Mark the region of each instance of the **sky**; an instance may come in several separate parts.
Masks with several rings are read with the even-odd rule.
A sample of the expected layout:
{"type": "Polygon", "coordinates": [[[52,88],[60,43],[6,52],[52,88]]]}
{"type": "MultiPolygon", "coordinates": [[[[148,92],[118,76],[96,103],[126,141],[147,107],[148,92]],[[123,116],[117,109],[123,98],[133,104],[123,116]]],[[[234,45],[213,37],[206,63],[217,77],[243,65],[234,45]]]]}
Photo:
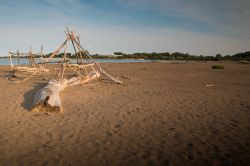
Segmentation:
{"type": "Polygon", "coordinates": [[[0,0],[0,56],[4,56],[8,55],[8,50],[13,51],[28,52],[31,44],[33,52],[39,52],[42,44],[46,53],[53,52],[65,39],[65,25],[80,36],[82,46],[92,54],[111,54],[118,51],[127,53],[142,52],[177,52],[188,53],[194,55],[199,55],[214,56],[218,53],[225,55],[232,55],[239,52],[250,51],[250,1],[248,0],[178,0],[0,0]]]}

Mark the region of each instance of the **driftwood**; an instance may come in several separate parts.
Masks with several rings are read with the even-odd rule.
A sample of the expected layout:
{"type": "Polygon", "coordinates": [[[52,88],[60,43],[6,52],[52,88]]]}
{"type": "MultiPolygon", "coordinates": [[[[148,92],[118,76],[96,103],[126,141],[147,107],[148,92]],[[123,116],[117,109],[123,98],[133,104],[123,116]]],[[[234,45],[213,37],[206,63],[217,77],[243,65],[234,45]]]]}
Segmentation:
{"type": "Polygon", "coordinates": [[[80,44],[79,38],[75,36],[73,32],[70,32],[67,27],[67,35],[66,33],[67,38],[66,39],[45,62],[46,63],[48,62],[64,48],[64,55],[62,61],[61,69],[57,80],[52,80],[43,88],[38,91],[35,96],[33,106],[31,109],[33,111],[40,111],[50,113],[58,112],[62,110],[61,100],[59,95],[61,91],[63,91],[66,87],[71,86],[87,83],[95,79],[99,78],[101,74],[105,76],[111,80],[119,84],[122,84],[122,82],[116,78],[113,77],[104,71],[104,69],[97,63],[94,60],[90,55],[80,44]],[[74,48],[75,53],[77,56],[77,64],[66,63],[66,55],[67,43],[71,41],[74,48]],[[66,67],[75,73],[76,76],[72,76],[71,78],[67,79],[64,78],[64,72],[66,67]],[[88,62],[89,63],[82,63],[83,54],[88,62]],[[81,61],[81,63],[78,63],[78,57],[81,61]]]}
{"type": "Polygon", "coordinates": [[[36,94],[34,98],[33,106],[31,109],[31,111],[53,113],[62,111],[62,107],[60,97],[59,95],[61,91],[63,91],[66,87],[71,86],[88,83],[89,82],[93,80],[98,79],[100,76],[101,75],[97,72],[91,72],[84,78],[78,76],[74,77],[69,78],[71,79],[53,80],[49,81],[49,83],[43,88],[39,90],[36,94]]]}
{"type": "Polygon", "coordinates": [[[19,67],[13,67],[13,70],[16,71],[25,72],[29,72],[33,73],[38,71],[41,72],[49,72],[49,69],[46,69],[43,67],[42,66],[38,68],[34,67],[27,67],[23,66],[25,67],[17,66],[19,67]]]}
{"type": "Polygon", "coordinates": [[[110,79],[118,84],[122,84],[122,81],[118,80],[118,79],[113,77],[107,73],[102,69],[101,71],[103,75],[104,74],[106,77],[110,78],[110,79]]]}
{"type": "Polygon", "coordinates": [[[76,67],[78,69],[86,68],[87,67],[93,66],[96,64],[92,63],[88,63],[90,64],[68,64],[65,66],[70,67],[76,67]]]}
{"type": "Polygon", "coordinates": [[[126,79],[130,79],[131,81],[132,78],[128,76],[122,75],[121,77],[126,79]]]}
{"type": "MultiPolygon", "coordinates": [[[[30,52],[28,53],[21,53],[18,51],[15,53],[9,51],[9,57],[11,69],[10,74],[10,78],[17,78],[19,77],[15,76],[15,72],[26,73],[32,73],[29,76],[23,79],[19,80],[18,81],[14,80],[14,83],[21,83],[26,81],[30,79],[35,75],[38,73],[49,72],[49,69],[45,69],[43,63],[38,66],[35,66],[35,56],[33,55],[40,55],[38,54],[33,54],[30,47],[30,52]],[[20,61],[20,55],[25,55],[29,57],[29,65],[27,66],[21,66],[20,61]],[[15,66],[12,61],[12,55],[17,55],[18,59],[18,66],[15,66]],[[13,76],[15,77],[12,77],[13,76]]],[[[43,55],[43,47],[41,47],[41,53],[39,54],[43,55]]],[[[41,56],[42,58],[44,57],[42,56],[41,56]]]]}
{"type": "Polygon", "coordinates": [[[14,78],[14,80],[10,80],[14,83],[22,83],[28,80],[29,80],[38,73],[47,72],[50,70],[46,69],[42,66],[41,66],[38,68],[22,67],[13,67],[11,72],[10,73],[10,77],[8,77],[13,79],[14,78]],[[23,79],[22,79],[15,75],[16,70],[17,71],[21,72],[25,73],[23,72],[32,73],[29,76],[23,79]],[[20,80],[15,80],[17,78],[20,80]],[[14,77],[12,77],[13,75],[14,77]]]}

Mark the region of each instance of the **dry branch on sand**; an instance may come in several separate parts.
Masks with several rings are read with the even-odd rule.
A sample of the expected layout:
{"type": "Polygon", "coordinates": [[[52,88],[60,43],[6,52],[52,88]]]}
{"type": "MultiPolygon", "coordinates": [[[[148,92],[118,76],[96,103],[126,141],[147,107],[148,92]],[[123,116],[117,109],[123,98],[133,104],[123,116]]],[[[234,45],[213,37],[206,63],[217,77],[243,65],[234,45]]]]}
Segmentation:
{"type": "Polygon", "coordinates": [[[91,72],[93,73],[89,73],[84,79],[78,76],[74,77],[69,78],[71,79],[53,80],[49,81],[47,85],[43,88],[38,91],[35,96],[34,99],[33,107],[32,107],[31,111],[37,111],[42,112],[53,113],[58,112],[62,110],[61,102],[59,94],[62,91],[67,87],[76,85],[83,84],[87,83],[100,77],[100,74],[97,72],[91,72]]]}

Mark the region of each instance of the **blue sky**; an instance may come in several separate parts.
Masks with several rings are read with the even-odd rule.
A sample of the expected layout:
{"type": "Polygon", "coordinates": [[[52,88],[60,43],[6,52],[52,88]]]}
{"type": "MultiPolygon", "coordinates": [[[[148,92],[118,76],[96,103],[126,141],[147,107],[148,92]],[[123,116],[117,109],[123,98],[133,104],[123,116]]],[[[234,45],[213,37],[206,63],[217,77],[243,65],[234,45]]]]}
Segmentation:
{"type": "Polygon", "coordinates": [[[102,53],[107,54],[119,51],[130,53],[137,52],[176,52],[176,51],[198,55],[214,55],[220,52],[222,55],[233,54],[250,50],[250,0],[220,0],[219,2],[215,0],[108,0],[5,0],[0,0],[0,56],[7,55],[9,49],[13,51],[18,50],[28,52],[30,43],[34,52],[40,49],[42,43],[46,53],[54,51],[63,41],[65,37],[65,26],[69,27],[80,35],[82,45],[92,53],[102,53]]]}

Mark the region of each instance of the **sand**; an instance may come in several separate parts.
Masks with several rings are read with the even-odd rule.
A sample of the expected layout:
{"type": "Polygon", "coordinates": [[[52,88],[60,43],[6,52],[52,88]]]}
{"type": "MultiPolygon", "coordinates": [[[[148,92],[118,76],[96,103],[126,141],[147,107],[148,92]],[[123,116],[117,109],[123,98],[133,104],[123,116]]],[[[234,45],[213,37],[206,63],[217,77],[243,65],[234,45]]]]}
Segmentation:
{"type": "Polygon", "coordinates": [[[36,77],[31,81],[19,84],[12,84],[4,77],[9,68],[8,66],[0,66],[0,145],[0,165],[115,165],[119,166],[128,165],[248,165],[250,158],[250,65],[238,64],[231,62],[192,62],[185,64],[172,64],[160,63],[115,63],[102,65],[109,73],[120,78],[125,83],[121,85],[111,83],[105,80],[88,85],[71,87],[61,93],[63,112],[56,115],[49,115],[42,113],[29,112],[35,92],[46,84],[53,74],[36,77]],[[211,70],[212,64],[224,64],[225,70],[211,70]],[[125,78],[120,76],[128,76],[132,79],[125,78]]]}

